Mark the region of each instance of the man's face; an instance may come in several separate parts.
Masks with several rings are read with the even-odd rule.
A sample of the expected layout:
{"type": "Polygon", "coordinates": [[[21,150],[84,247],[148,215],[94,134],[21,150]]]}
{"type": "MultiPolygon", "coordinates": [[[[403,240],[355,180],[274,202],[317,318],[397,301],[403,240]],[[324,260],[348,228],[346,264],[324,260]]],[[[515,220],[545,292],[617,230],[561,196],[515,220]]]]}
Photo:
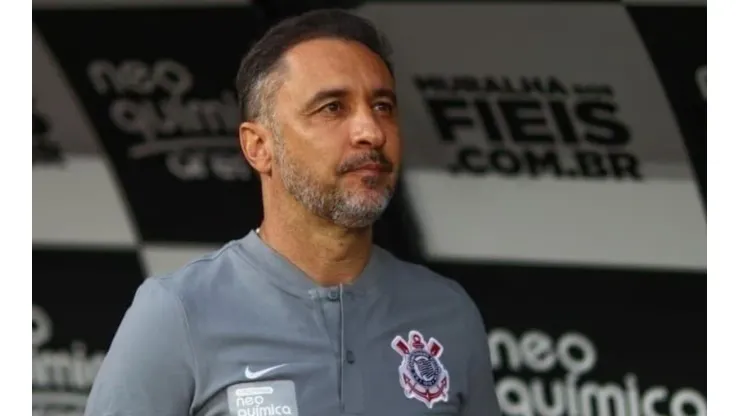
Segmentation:
{"type": "Polygon", "coordinates": [[[339,225],[350,228],[368,227],[381,215],[393,195],[398,175],[401,152],[393,78],[380,58],[362,44],[340,40],[319,39],[298,44],[284,55],[285,70],[282,83],[275,95],[275,168],[288,192],[310,211],[339,225]]]}

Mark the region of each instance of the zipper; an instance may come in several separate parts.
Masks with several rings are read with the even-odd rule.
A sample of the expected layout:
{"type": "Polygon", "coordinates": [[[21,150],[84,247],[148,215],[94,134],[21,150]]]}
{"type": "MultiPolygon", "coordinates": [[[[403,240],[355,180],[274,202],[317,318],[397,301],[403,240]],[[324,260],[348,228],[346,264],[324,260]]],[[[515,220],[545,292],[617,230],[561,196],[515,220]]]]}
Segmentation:
{"type": "Polygon", "coordinates": [[[340,406],[342,413],[344,410],[344,400],[343,396],[344,386],[344,367],[345,343],[344,336],[345,338],[344,307],[344,288],[343,284],[340,284],[339,289],[340,325],[340,342],[339,361],[340,359],[339,368],[339,394],[340,406]]]}

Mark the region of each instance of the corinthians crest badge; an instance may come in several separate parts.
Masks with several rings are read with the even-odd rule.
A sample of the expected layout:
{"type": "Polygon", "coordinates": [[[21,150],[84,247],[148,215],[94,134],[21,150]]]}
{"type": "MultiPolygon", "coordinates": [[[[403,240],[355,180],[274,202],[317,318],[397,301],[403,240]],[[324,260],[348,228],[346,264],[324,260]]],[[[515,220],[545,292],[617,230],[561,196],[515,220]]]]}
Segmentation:
{"type": "Polygon", "coordinates": [[[439,359],[443,351],[443,345],[433,338],[429,338],[428,343],[419,331],[411,330],[407,340],[400,336],[396,336],[391,343],[392,348],[404,358],[399,368],[399,381],[407,398],[414,398],[426,404],[429,409],[438,401],[447,401],[450,381],[448,373],[439,359]]]}

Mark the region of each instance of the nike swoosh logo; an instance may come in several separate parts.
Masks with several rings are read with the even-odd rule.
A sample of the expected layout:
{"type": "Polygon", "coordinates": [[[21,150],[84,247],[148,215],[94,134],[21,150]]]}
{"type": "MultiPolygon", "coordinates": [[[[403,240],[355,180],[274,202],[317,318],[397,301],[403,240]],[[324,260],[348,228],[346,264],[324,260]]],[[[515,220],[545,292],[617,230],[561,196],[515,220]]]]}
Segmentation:
{"type": "Polygon", "coordinates": [[[286,365],[287,364],[281,364],[276,366],[275,366],[258,371],[254,372],[250,371],[249,366],[247,366],[244,373],[246,378],[252,380],[250,379],[255,379],[260,377],[272,371],[282,367],[286,365]]]}

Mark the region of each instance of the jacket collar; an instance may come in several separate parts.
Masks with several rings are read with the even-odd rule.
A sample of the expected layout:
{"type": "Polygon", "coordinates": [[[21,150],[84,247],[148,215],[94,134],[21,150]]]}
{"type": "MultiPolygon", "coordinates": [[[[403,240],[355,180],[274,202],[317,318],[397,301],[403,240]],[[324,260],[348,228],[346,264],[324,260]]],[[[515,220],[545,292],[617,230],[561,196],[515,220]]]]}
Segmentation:
{"type": "Polygon", "coordinates": [[[255,229],[253,230],[239,241],[240,252],[246,257],[248,261],[260,270],[265,272],[263,277],[282,290],[299,297],[314,299],[319,298],[332,298],[340,289],[343,294],[349,294],[353,296],[367,296],[379,293],[381,282],[384,278],[382,265],[385,252],[382,248],[374,245],[368,263],[358,277],[350,284],[345,284],[327,287],[319,285],[295,265],[278,252],[266,244],[259,236],[255,229]]]}

